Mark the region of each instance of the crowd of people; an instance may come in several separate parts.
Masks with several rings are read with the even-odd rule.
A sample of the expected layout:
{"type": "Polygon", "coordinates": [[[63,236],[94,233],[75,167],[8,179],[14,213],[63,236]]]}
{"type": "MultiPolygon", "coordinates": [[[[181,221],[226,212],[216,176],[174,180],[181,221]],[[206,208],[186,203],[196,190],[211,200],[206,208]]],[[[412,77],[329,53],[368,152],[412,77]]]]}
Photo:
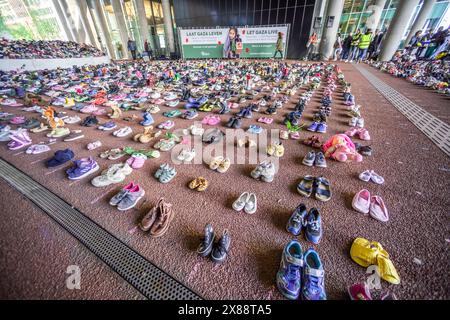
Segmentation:
{"type": "Polygon", "coordinates": [[[93,46],[86,44],[81,44],[73,41],[51,40],[12,40],[1,38],[0,41],[0,59],[44,59],[67,58],[101,57],[105,55],[105,53],[93,46]]]}

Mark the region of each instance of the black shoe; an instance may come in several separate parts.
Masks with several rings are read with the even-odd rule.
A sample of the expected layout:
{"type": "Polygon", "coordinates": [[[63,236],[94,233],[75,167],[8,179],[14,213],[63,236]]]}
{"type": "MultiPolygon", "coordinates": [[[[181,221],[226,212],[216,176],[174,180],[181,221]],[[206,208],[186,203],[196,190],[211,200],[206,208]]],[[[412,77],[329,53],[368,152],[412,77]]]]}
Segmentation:
{"type": "Polygon", "coordinates": [[[230,249],[231,239],[230,234],[229,236],[228,230],[224,230],[222,238],[217,243],[212,250],[211,257],[214,262],[219,263],[223,262],[226,258],[229,250],[230,249]]]}
{"type": "Polygon", "coordinates": [[[82,126],[86,126],[89,127],[94,126],[98,124],[98,119],[94,116],[91,115],[91,116],[86,117],[81,124],[82,126]]]}
{"type": "Polygon", "coordinates": [[[273,115],[277,113],[277,108],[273,106],[272,106],[268,108],[267,109],[265,112],[266,114],[273,115]]]}
{"type": "Polygon", "coordinates": [[[237,129],[239,129],[242,125],[242,118],[240,117],[235,117],[232,127],[232,128],[237,129]]]}
{"type": "Polygon", "coordinates": [[[213,229],[213,227],[209,224],[208,223],[205,227],[204,232],[205,232],[204,237],[197,250],[197,252],[200,256],[204,257],[208,256],[211,252],[212,251],[214,242],[215,236],[213,229]]]}
{"type": "Polygon", "coordinates": [[[236,121],[236,117],[232,116],[228,121],[226,125],[227,127],[232,128],[235,121],[236,121]]]}

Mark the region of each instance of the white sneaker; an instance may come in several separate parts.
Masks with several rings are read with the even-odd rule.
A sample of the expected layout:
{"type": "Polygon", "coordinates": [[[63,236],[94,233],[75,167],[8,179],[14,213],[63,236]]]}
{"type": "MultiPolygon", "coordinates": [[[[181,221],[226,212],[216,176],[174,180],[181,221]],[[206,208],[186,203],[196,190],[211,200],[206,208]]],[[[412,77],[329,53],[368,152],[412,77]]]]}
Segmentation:
{"type": "Polygon", "coordinates": [[[354,127],[356,126],[358,118],[356,117],[352,117],[350,121],[349,122],[349,126],[354,127]]]}
{"type": "Polygon", "coordinates": [[[73,124],[81,121],[81,118],[78,116],[70,116],[72,117],[68,117],[64,119],[64,122],[67,124],[73,124]]]}
{"type": "Polygon", "coordinates": [[[363,128],[364,126],[364,119],[362,118],[358,118],[356,122],[356,126],[360,128],[363,128]]]}
{"type": "Polygon", "coordinates": [[[113,132],[113,135],[119,137],[124,137],[132,133],[132,131],[131,127],[127,126],[126,127],[119,129],[113,132]]]}

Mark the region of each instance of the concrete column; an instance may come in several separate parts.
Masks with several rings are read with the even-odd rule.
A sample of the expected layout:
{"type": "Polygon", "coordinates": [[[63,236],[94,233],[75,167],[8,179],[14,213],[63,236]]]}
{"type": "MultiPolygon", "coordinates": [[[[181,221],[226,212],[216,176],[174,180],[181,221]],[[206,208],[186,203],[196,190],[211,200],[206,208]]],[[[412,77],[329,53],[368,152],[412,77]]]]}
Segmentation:
{"type": "Polygon", "coordinates": [[[85,36],[83,31],[81,27],[81,23],[76,23],[75,19],[70,11],[69,6],[66,0],[59,0],[60,5],[66,18],[67,23],[71,31],[76,42],[81,43],[85,43],[85,36]]]}
{"type": "Polygon", "coordinates": [[[111,0],[111,2],[118,27],[121,40],[122,48],[122,56],[124,59],[128,59],[129,57],[127,46],[128,36],[127,28],[125,20],[124,15],[120,2],[120,0],[111,0]]]}
{"type": "Polygon", "coordinates": [[[419,2],[419,0],[400,0],[399,2],[393,18],[386,33],[386,36],[381,46],[381,51],[379,56],[379,60],[384,61],[390,61],[398,48],[401,42],[403,36],[410,20],[414,12],[415,8],[419,2]]]}
{"type": "Polygon", "coordinates": [[[88,0],[89,4],[89,5],[92,9],[93,14],[102,35],[102,41],[105,46],[106,44],[106,47],[109,53],[110,58],[114,59],[116,58],[114,49],[108,29],[106,19],[104,15],[102,4],[99,0],[88,0]]]}
{"type": "Polygon", "coordinates": [[[344,4],[344,0],[332,0],[334,1],[329,1],[324,22],[324,27],[320,44],[320,53],[324,60],[328,60],[331,55],[333,50],[333,46],[335,42],[342,13],[344,4]],[[330,16],[334,16],[333,24],[329,29],[327,26],[328,20],[330,16]]]}
{"type": "Polygon", "coordinates": [[[163,20],[164,24],[164,28],[167,41],[168,48],[170,53],[175,52],[175,44],[172,19],[171,8],[169,0],[162,0],[163,20]]]}
{"type": "MultiPolygon", "coordinates": [[[[149,44],[153,47],[152,39],[151,39],[149,31],[149,28],[146,15],[145,7],[143,1],[144,0],[135,0],[135,8],[139,23],[139,27],[141,38],[142,43],[136,45],[143,48],[146,39],[151,43],[149,44]]],[[[135,38],[136,42],[139,40],[135,38]]]]}
{"type": "Polygon", "coordinates": [[[52,0],[57,16],[60,21],[66,35],[69,41],[76,41],[71,29],[69,27],[68,22],[63,10],[62,9],[58,0],[52,0]]]}
{"type": "Polygon", "coordinates": [[[374,31],[376,30],[380,22],[383,9],[386,3],[386,0],[376,0],[375,3],[367,8],[370,11],[372,11],[372,15],[367,19],[366,23],[366,27],[371,29],[374,31]]]}
{"type": "Polygon", "coordinates": [[[436,0],[424,0],[424,1],[420,10],[413,24],[406,40],[405,45],[409,43],[411,39],[417,31],[422,30],[424,34],[425,33],[422,29],[426,21],[430,15],[434,5],[436,2],[436,0]]]}
{"type": "Polygon", "coordinates": [[[88,18],[88,10],[87,4],[85,0],[80,0],[82,1],[78,1],[78,7],[80,14],[80,18],[82,22],[83,27],[87,35],[87,37],[91,45],[99,47],[98,46],[95,36],[91,28],[88,18]]]}

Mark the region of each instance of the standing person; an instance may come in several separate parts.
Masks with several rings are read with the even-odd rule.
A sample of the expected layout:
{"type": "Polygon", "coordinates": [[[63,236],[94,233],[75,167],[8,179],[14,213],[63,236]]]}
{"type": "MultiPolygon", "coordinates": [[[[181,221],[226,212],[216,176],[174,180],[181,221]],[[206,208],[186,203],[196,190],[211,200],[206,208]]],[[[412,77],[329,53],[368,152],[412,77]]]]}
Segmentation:
{"type": "Polygon", "coordinates": [[[335,62],[338,58],[338,56],[341,57],[342,47],[342,40],[341,35],[338,31],[336,38],[336,40],[334,44],[334,47],[333,58],[335,62]]]}
{"type": "Polygon", "coordinates": [[[357,62],[359,63],[360,62],[363,60],[365,60],[367,54],[368,48],[372,40],[372,35],[373,37],[372,31],[369,27],[366,32],[360,36],[360,39],[358,44],[359,54],[357,62]]]}
{"type": "Polygon", "coordinates": [[[429,30],[422,36],[419,43],[418,44],[418,49],[416,53],[416,59],[420,59],[424,50],[427,49],[430,43],[433,34],[432,30],[429,30]]]}
{"type": "Polygon", "coordinates": [[[147,54],[148,58],[151,59],[152,53],[151,46],[149,44],[147,38],[144,43],[144,50],[147,54]]]}
{"type": "Polygon", "coordinates": [[[315,32],[313,32],[311,36],[310,36],[306,45],[307,49],[307,52],[305,58],[304,56],[304,60],[307,60],[311,58],[310,56],[314,51],[315,47],[317,44],[318,40],[317,33],[315,32]]]}
{"type": "Polygon", "coordinates": [[[420,42],[422,37],[422,30],[418,30],[411,39],[409,43],[408,44],[408,50],[410,54],[414,51],[413,50],[420,46],[420,42]]]}
{"type": "Polygon", "coordinates": [[[282,36],[284,35],[280,32],[278,32],[278,38],[276,44],[275,52],[273,58],[275,58],[278,52],[280,53],[280,57],[282,60],[283,56],[283,41],[282,36]]]}
{"type": "Polygon", "coordinates": [[[130,39],[129,38],[127,45],[128,50],[131,52],[133,60],[136,60],[136,44],[134,40],[130,39]]]}
{"type": "MultiPolygon", "coordinates": [[[[357,59],[358,55],[358,49],[359,41],[361,36],[361,32],[358,28],[355,34],[352,38],[351,47],[349,56],[350,60],[350,62],[353,62],[353,60],[357,59]]],[[[346,62],[348,62],[347,59],[346,62]]]]}
{"type": "Polygon", "coordinates": [[[373,58],[374,55],[377,50],[377,47],[378,37],[380,33],[380,30],[378,29],[376,29],[375,33],[371,42],[368,49],[367,58],[369,59],[373,58]]]}
{"type": "Polygon", "coordinates": [[[377,32],[373,39],[371,43],[373,44],[373,51],[370,58],[375,59],[376,59],[380,50],[381,44],[382,41],[384,36],[384,32],[377,29],[377,32]]]}
{"type": "Polygon", "coordinates": [[[342,46],[342,51],[341,60],[347,60],[350,52],[352,39],[353,39],[353,34],[350,32],[344,40],[342,46]]]}

